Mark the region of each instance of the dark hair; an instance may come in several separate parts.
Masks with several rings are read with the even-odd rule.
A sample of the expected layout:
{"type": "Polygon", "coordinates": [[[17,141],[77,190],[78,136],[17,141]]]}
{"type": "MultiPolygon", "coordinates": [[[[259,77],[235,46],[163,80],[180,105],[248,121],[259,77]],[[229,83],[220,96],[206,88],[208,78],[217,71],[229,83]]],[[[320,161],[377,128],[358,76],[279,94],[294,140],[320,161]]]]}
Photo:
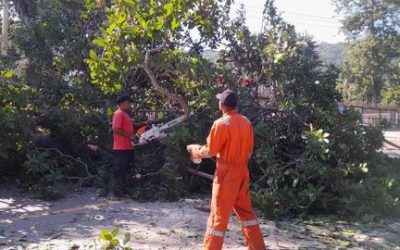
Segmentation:
{"type": "Polygon", "coordinates": [[[119,105],[124,102],[127,101],[131,102],[131,101],[130,97],[126,95],[121,95],[123,96],[119,96],[116,101],[118,105],[119,105]]]}
{"type": "Polygon", "coordinates": [[[216,95],[217,99],[219,99],[227,108],[231,109],[235,109],[237,105],[238,99],[237,95],[233,91],[229,90],[225,90],[225,91],[216,95]]]}

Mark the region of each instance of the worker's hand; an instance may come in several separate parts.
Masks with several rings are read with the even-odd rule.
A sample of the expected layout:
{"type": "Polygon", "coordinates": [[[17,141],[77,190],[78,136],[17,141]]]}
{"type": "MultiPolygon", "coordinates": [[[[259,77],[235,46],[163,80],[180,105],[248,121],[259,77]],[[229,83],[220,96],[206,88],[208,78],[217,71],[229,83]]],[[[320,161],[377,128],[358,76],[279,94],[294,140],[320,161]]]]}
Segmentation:
{"type": "Polygon", "coordinates": [[[134,141],[138,139],[138,137],[134,134],[133,134],[129,136],[129,139],[132,141],[134,141]]]}
{"type": "Polygon", "coordinates": [[[148,121],[144,121],[140,123],[139,122],[140,127],[147,127],[145,126],[150,127],[151,123],[148,121]]]}
{"type": "Polygon", "coordinates": [[[201,148],[201,145],[197,144],[191,144],[187,145],[187,150],[191,155],[193,151],[198,150],[201,148]]]}
{"type": "Polygon", "coordinates": [[[196,164],[200,164],[202,161],[202,159],[201,158],[197,158],[193,157],[193,152],[197,150],[200,150],[201,146],[202,145],[196,144],[189,144],[191,145],[187,145],[187,149],[191,156],[191,158],[190,156],[192,162],[196,164]]]}

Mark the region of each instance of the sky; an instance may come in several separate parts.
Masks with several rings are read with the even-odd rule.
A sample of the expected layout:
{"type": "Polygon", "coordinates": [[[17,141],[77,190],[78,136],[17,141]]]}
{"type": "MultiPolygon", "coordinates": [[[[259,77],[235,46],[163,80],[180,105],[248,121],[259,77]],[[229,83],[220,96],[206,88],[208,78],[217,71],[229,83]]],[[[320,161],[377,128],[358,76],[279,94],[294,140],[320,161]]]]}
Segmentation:
{"type": "MultiPolygon", "coordinates": [[[[335,11],[335,7],[330,0],[275,0],[275,5],[286,21],[296,26],[297,32],[310,35],[317,41],[320,42],[336,43],[345,41],[345,36],[340,31],[340,21],[335,11]]],[[[261,29],[262,13],[265,0],[235,0],[234,9],[239,9],[240,4],[244,4],[247,14],[247,24],[252,32],[258,33],[261,29]]]]}

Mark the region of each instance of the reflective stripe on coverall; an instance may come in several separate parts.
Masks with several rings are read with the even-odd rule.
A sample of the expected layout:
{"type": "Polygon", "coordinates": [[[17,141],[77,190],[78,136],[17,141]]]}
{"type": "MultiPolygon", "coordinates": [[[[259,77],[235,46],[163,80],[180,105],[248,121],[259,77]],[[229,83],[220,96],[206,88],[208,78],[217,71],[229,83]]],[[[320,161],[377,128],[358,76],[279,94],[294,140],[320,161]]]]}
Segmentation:
{"type": "Polygon", "coordinates": [[[204,249],[211,250],[220,250],[223,244],[224,234],[227,228],[230,215],[233,210],[242,224],[242,231],[245,237],[249,249],[254,250],[262,250],[266,249],[260,228],[257,219],[256,214],[252,211],[249,187],[249,182],[248,161],[252,153],[254,142],[252,125],[247,118],[234,111],[224,113],[223,117],[215,121],[207,139],[207,144],[199,148],[193,150],[192,154],[194,158],[206,158],[216,156],[217,160],[216,169],[214,176],[212,192],[211,209],[208,221],[208,226],[204,241],[204,249]]]}

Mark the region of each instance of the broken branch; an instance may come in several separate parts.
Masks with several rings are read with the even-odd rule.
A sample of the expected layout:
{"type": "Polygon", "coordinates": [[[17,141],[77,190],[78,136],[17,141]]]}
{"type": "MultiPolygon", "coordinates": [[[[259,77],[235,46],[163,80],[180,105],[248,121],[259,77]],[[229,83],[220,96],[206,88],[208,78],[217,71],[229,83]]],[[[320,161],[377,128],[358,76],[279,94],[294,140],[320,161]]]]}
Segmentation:
{"type": "Polygon", "coordinates": [[[198,170],[191,168],[187,168],[187,171],[195,175],[197,175],[205,178],[211,180],[213,180],[213,175],[208,174],[198,170]]]}

